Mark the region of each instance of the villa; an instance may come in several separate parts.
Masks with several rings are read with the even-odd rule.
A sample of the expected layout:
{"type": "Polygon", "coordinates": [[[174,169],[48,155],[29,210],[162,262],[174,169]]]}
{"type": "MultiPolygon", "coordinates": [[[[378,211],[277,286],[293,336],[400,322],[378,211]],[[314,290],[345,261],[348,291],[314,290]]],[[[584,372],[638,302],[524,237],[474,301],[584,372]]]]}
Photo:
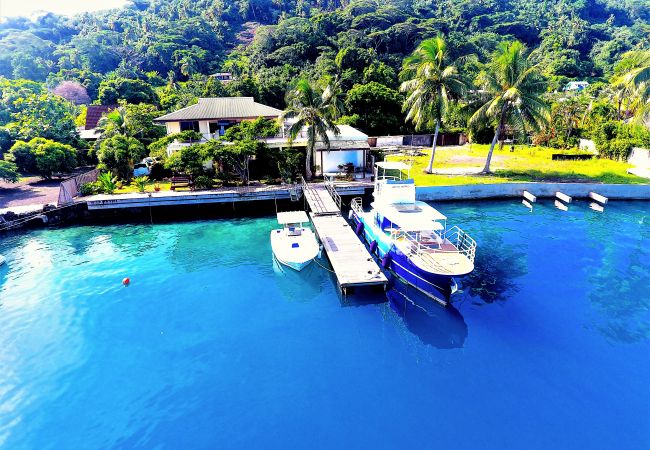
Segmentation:
{"type": "Polygon", "coordinates": [[[154,123],[165,125],[167,130],[167,134],[172,134],[188,130],[193,130],[201,133],[206,140],[217,138],[224,135],[226,129],[243,121],[256,119],[260,117],[273,120],[278,119],[282,113],[281,110],[255,102],[253,97],[221,97],[217,98],[200,98],[197,104],[192,105],[154,119],[154,123]]]}
{"type": "MultiPolygon", "coordinates": [[[[193,130],[201,133],[203,142],[223,136],[228,128],[244,121],[251,121],[261,117],[272,120],[280,120],[282,110],[255,102],[253,97],[221,97],[217,98],[200,98],[197,104],[175,111],[155,119],[154,123],[165,125],[168,135],[187,130],[193,130]]],[[[339,135],[328,131],[329,150],[322,140],[318,139],[315,146],[316,175],[331,175],[343,172],[365,175],[367,165],[369,145],[367,135],[348,125],[339,125],[339,135]]],[[[265,140],[269,147],[279,149],[290,146],[304,149],[307,145],[306,130],[301,131],[290,143],[288,138],[289,120],[284,120],[279,135],[265,140]]],[[[173,142],[167,149],[168,155],[193,143],[173,142]]]]}

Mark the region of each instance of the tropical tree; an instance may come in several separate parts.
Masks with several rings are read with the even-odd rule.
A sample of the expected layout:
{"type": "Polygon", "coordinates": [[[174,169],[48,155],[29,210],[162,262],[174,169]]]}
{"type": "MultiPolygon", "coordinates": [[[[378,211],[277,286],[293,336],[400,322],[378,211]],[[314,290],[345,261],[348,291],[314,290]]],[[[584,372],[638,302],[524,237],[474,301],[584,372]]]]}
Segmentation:
{"type": "Polygon", "coordinates": [[[460,75],[455,62],[449,63],[449,53],[446,42],[442,37],[438,36],[421,42],[414,52],[404,60],[401,77],[406,80],[401,84],[400,90],[408,95],[403,104],[403,110],[407,112],[406,120],[412,122],[417,130],[435,128],[431,153],[427,171],[431,174],[437,143],[437,139],[442,119],[447,111],[452,100],[457,99],[465,93],[468,84],[460,75]]]}
{"type": "Polygon", "coordinates": [[[9,161],[0,160],[0,180],[4,180],[4,181],[12,183],[16,183],[19,179],[19,174],[17,166],[13,163],[9,161]]]}
{"type": "Polygon", "coordinates": [[[68,172],[75,167],[77,162],[75,149],[71,146],[43,138],[35,138],[28,141],[17,141],[10,150],[5,159],[15,164],[20,171],[27,173],[37,173],[43,177],[49,179],[55,173],[63,173],[68,172]]]}
{"type": "Polygon", "coordinates": [[[104,115],[100,118],[97,124],[97,130],[103,139],[105,139],[117,135],[127,135],[127,122],[126,109],[124,106],[120,106],[104,115]]]}
{"type": "Polygon", "coordinates": [[[488,99],[472,116],[469,121],[470,126],[483,122],[492,122],[495,126],[494,136],[487,156],[483,173],[489,173],[491,160],[496,143],[505,133],[506,124],[524,134],[529,130],[538,131],[548,120],[549,106],[542,96],[546,89],[546,81],[536,68],[526,56],[526,47],[518,41],[500,43],[487,69],[480,73],[477,82],[488,99]]]}
{"type": "Polygon", "coordinates": [[[121,135],[115,135],[101,142],[97,155],[100,163],[100,168],[111,171],[113,175],[129,181],[132,174],[134,163],[141,160],[146,155],[145,147],[137,139],[121,135]]]}
{"type": "Polygon", "coordinates": [[[638,50],[625,53],[622,59],[617,65],[618,71],[625,71],[622,75],[616,79],[616,84],[622,85],[622,89],[629,94],[638,119],[641,120],[647,119],[650,115],[650,50],[638,50]]]}
{"type": "Polygon", "coordinates": [[[322,91],[314,87],[305,79],[301,79],[288,94],[288,106],[282,115],[282,119],[293,119],[289,129],[290,140],[294,140],[305,127],[307,135],[307,148],[305,168],[306,179],[311,179],[315,145],[317,138],[321,140],[329,150],[330,142],[327,134],[328,130],[338,136],[340,131],[335,122],[339,115],[339,111],[336,90],[329,86],[322,91]]]}

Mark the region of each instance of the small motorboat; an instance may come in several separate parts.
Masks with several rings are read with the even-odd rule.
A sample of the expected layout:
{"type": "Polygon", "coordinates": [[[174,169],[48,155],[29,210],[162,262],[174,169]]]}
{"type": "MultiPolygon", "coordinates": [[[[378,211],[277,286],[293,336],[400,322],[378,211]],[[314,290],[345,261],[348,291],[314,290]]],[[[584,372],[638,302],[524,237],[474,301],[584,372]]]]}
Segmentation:
{"type": "Polygon", "coordinates": [[[0,266],[1,266],[6,263],[6,258],[2,255],[0,255],[0,266]]]}
{"type": "Polygon", "coordinates": [[[295,270],[299,271],[308,265],[319,254],[319,246],[315,234],[310,228],[306,228],[303,224],[308,223],[309,219],[307,215],[304,211],[292,211],[288,212],[281,212],[277,214],[278,223],[284,227],[280,229],[271,230],[271,244],[274,256],[281,263],[295,270]]]}

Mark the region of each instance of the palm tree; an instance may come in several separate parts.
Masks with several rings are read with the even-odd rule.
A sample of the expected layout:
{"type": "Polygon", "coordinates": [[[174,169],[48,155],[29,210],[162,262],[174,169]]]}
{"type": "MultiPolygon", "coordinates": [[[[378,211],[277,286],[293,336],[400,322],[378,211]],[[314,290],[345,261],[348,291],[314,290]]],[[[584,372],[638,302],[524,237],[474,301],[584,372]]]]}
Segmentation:
{"type": "Polygon", "coordinates": [[[304,127],[307,133],[307,147],[305,172],[307,179],[311,179],[315,143],[318,138],[325,144],[326,148],[330,149],[330,143],[327,132],[332,132],[337,136],[340,132],[334,121],[338,118],[339,111],[335,87],[329,86],[322,91],[314,87],[305,79],[301,79],[288,94],[288,106],[281,116],[282,119],[294,119],[289,129],[290,140],[294,140],[304,127]]]}
{"type": "Polygon", "coordinates": [[[618,66],[627,70],[624,74],[617,78],[615,84],[621,85],[629,95],[631,106],[636,108],[636,116],[640,121],[650,116],[650,51],[637,50],[626,52],[618,66]]]}
{"type": "Polygon", "coordinates": [[[127,135],[127,123],[126,110],[122,105],[104,115],[100,118],[97,124],[97,131],[101,134],[102,139],[110,137],[114,135],[127,135]]]}
{"type": "Polygon", "coordinates": [[[527,129],[537,131],[548,121],[549,105],[542,97],[546,89],[546,81],[526,56],[526,47],[518,41],[500,43],[488,68],[479,75],[477,82],[489,99],[472,116],[469,121],[470,126],[486,121],[490,121],[496,124],[494,137],[482,173],[490,173],[490,165],[494,149],[497,142],[504,133],[507,124],[517,131],[525,133],[527,129]]]}
{"type": "Polygon", "coordinates": [[[406,120],[413,122],[417,130],[425,128],[432,128],[435,123],[435,130],[430,158],[427,170],[431,174],[437,143],[437,139],[441,122],[452,99],[458,98],[466,92],[467,84],[459,73],[455,63],[448,63],[448,52],[446,43],[442,37],[438,36],[421,42],[415,51],[405,59],[400,77],[408,79],[400,85],[400,90],[408,94],[403,106],[404,111],[408,111],[406,120]]]}

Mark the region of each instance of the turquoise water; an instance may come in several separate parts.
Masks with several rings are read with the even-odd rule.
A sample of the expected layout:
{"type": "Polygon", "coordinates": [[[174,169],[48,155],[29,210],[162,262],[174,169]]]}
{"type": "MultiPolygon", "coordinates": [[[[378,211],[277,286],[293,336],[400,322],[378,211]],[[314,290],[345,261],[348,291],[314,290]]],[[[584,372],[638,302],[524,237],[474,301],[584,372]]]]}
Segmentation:
{"type": "Polygon", "coordinates": [[[442,204],[437,206],[478,239],[477,273],[465,281],[454,307],[445,311],[400,285],[387,293],[341,299],[328,272],[314,265],[305,274],[284,273],[273,265],[268,236],[274,218],[236,219],[156,225],[113,225],[44,230],[0,238],[0,252],[8,257],[8,265],[0,269],[0,447],[9,449],[124,448],[610,448],[650,448],[650,206],[646,203],[613,203],[600,215],[579,202],[566,214],[542,202],[532,214],[516,202],[442,204]],[[127,275],[133,282],[126,289],[120,282],[127,275]]]}

